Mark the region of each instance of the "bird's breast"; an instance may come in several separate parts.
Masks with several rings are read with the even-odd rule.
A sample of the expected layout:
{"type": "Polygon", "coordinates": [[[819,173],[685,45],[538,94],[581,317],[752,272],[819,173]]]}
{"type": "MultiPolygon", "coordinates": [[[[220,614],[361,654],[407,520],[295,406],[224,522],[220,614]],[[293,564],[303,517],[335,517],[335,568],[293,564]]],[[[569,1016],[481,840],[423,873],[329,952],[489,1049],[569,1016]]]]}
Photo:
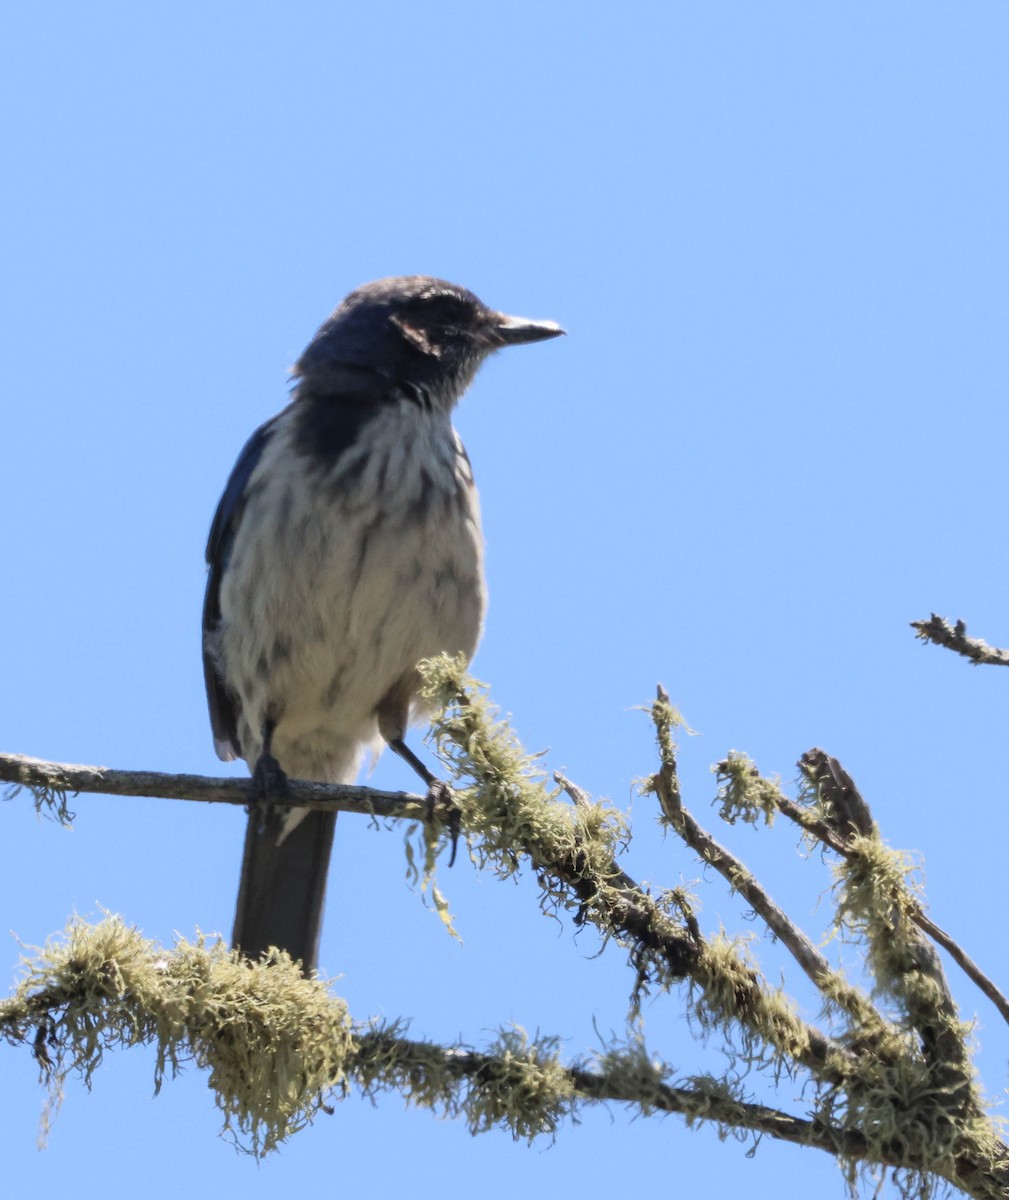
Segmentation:
{"type": "Polygon", "coordinates": [[[314,759],[325,758],[325,742],[360,745],[376,738],[375,709],[385,694],[423,658],[442,652],[473,654],[480,636],[485,600],[478,500],[466,455],[447,418],[403,402],[377,414],[334,462],[298,453],[291,421],[277,432],[249,480],[248,496],[222,583],[218,659],[224,678],[241,702],[243,757],[255,758],[259,750],[259,728],[268,717],[278,724],[274,751],[287,771],[325,777],[314,759]],[[285,741],[289,747],[312,745],[313,771],[302,771],[283,756],[285,741]]]}

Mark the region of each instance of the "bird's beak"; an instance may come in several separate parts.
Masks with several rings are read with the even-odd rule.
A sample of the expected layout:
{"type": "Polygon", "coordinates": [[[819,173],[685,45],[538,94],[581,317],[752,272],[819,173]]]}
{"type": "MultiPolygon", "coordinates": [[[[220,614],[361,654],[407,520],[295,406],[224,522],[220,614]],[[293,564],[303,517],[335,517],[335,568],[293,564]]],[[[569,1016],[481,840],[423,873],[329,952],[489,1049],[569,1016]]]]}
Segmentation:
{"type": "Polygon", "coordinates": [[[498,345],[515,345],[535,342],[552,338],[565,334],[565,330],[554,321],[537,321],[519,317],[508,316],[504,314],[495,314],[491,329],[491,336],[498,345]]]}

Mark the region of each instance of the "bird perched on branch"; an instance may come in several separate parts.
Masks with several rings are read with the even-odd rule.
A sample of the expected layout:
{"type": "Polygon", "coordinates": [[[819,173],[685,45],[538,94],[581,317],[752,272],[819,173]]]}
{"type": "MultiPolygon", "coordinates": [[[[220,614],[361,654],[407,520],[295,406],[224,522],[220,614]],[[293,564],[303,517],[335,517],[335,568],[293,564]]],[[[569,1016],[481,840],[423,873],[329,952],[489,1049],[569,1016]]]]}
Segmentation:
{"type": "Polygon", "coordinates": [[[209,570],[203,625],[205,679],[216,750],[221,759],[245,759],[263,800],[249,815],[232,943],[254,959],[271,947],[285,949],[310,973],[316,965],[327,871],[336,814],[284,806],[287,776],[330,782],[353,782],[364,749],[386,743],[418,772],[430,789],[439,782],[403,741],[410,720],[419,715],[417,663],[440,652],[474,655],[486,604],[478,500],[467,455],[451,423],[451,412],[485,358],[498,348],[552,338],[564,332],[556,323],[509,317],[489,308],[465,289],[425,275],[382,279],[351,292],[321,327],[296,364],[292,403],[253,434],[238,457],[214,518],[207,547],[209,570]]]}

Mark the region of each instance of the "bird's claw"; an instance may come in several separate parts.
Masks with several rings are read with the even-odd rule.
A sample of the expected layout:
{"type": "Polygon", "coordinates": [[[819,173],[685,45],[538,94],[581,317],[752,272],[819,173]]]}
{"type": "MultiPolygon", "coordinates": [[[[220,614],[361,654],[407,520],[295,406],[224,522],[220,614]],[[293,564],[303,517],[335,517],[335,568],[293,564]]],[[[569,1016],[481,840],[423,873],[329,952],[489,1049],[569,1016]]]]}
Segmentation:
{"type": "Polygon", "coordinates": [[[253,781],[263,800],[276,800],[283,799],[288,791],[288,777],[281,767],[278,761],[272,754],[264,753],[258,758],[253,774],[253,781]]]}
{"type": "Polygon", "coordinates": [[[429,823],[435,820],[439,806],[448,807],[447,825],[451,847],[451,852],[448,865],[451,869],[455,862],[461,827],[461,810],[455,800],[454,794],[449,784],[439,779],[431,779],[426,796],[427,818],[429,823]]]}

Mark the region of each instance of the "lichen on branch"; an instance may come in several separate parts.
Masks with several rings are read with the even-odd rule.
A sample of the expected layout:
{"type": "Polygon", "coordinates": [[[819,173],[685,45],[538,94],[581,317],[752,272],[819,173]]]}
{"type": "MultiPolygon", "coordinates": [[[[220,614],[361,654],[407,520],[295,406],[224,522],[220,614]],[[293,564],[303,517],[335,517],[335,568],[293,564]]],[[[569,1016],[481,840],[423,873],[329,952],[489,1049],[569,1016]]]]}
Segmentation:
{"type": "MultiPolygon", "coordinates": [[[[448,921],[447,901],[434,886],[441,853],[458,821],[474,865],[504,879],[531,868],[546,910],[597,930],[604,945],[622,946],[633,972],[627,1034],[578,1060],[562,1062],[559,1039],[505,1027],[483,1048],[410,1039],[404,1022],[358,1024],[322,979],[306,979],[284,953],[254,964],[200,936],[165,951],[113,916],[93,926],[76,920],[63,935],[25,959],[23,981],[0,1009],[0,1034],[30,1047],[49,1084],[51,1113],[73,1073],[89,1083],[105,1051],[138,1044],[154,1047],[156,1088],[188,1061],[206,1070],[227,1133],[255,1155],[269,1152],[349,1093],[397,1092],[410,1103],[462,1120],[474,1134],[500,1128],[523,1140],[552,1135],[587,1102],[618,1102],[640,1115],[667,1112],[714,1123],[721,1134],[769,1136],[834,1154],[850,1184],[860,1171],[892,1171],[903,1195],[927,1196],[941,1179],[985,1200],[1009,1195],[1009,1155],[974,1075],[968,1034],[931,941],[940,943],[1005,1015],[1009,1002],[951,938],[930,921],[905,857],[885,844],[865,800],[842,765],[819,749],[803,754],[796,798],[735,750],[717,765],[719,815],[727,824],[752,823],[764,835],[779,812],[830,859],[835,874],[834,931],[859,945],[873,986],[870,993],[833,964],[739,857],[701,825],[683,799],[674,736],[683,723],[662,688],[651,708],[659,761],[641,790],[656,797],[666,829],[747,904],[817,989],[823,1003],[819,1025],[807,1018],[783,985],[773,986],[761,972],[752,940],[701,931],[693,898],[683,886],[653,892],[636,882],[621,866],[630,834],[625,816],[560,775],[550,781],[540,756],[528,754],[459,661],[440,657],[425,666],[435,744],[453,779],[454,797],[429,812],[420,796],[291,781],[296,803],[413,822],[408,844],[414,870],[448,921]],[[719,1042],[728,1064],[721,1072],[681,1079],[645,1046],[640,1000],[647,993],[676,999],[693,1028],[719,1042]],[[753,1067],[800,1085],[802,1111],[787,1112],[756,1103],[743,1089],[753,1067]]],[[[109,770],[0,755],[0,777],[54,798],[76,789],[248,804],[247,783],[109,770]]]]}

